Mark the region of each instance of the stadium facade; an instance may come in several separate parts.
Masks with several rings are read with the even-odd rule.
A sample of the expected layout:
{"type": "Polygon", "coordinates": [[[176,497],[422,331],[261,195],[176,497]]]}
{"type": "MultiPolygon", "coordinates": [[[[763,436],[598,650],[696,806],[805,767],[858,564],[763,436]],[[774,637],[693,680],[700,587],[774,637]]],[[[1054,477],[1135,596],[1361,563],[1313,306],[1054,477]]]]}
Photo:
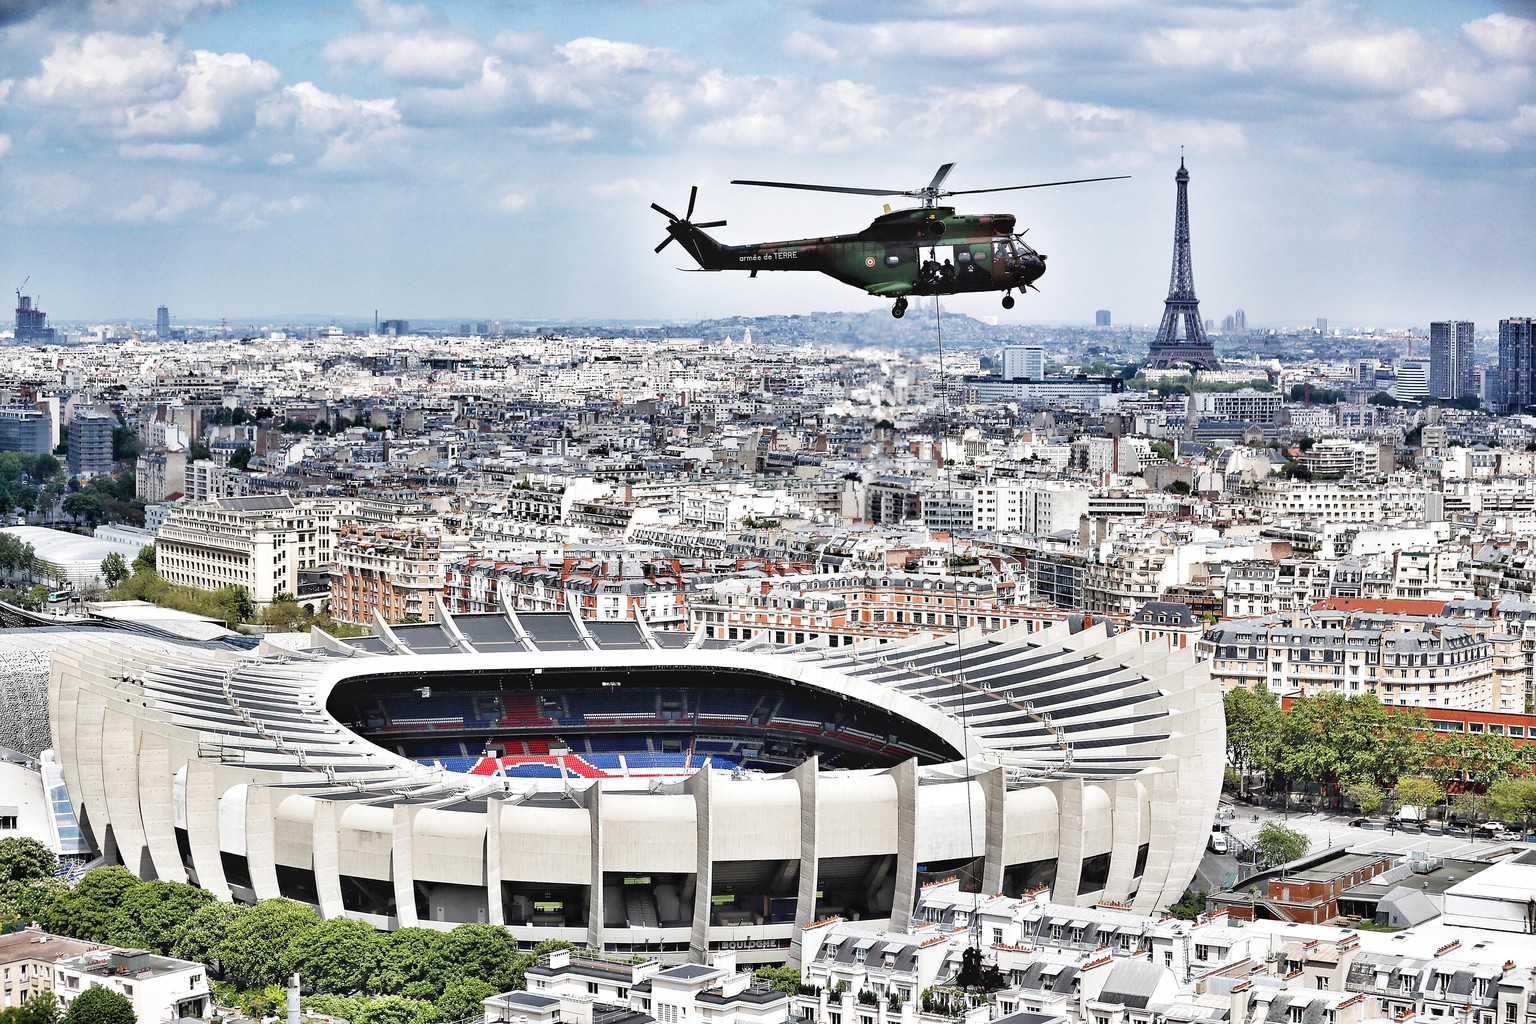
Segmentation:
{"type": "Polygon", "coordinates": [[[721,644],[698,635],[650,632],[642,622],[589,623],[569,614],[454,615],[302,651],[167,656],[97,639],[55,653],[48,691],[53,739],[83,831],[109,857],[145,877],[192,881],[228,901],[284,896],[385,928],[484,921],[507,926],[525,945],[554,937],[609,950],[702,960],[710,950],[736,949],[743,962],[799,961],[799,937],[810,923],[835,916],[905,927],[924,882],[957,875],[986,892],[1016,894],[1048,884],[1058,902],[1114,902],[1148,913],[1178,898],[1192,877],[1216,808],[1225,757],[1221,694],[1189,652],[1143,644],[1102,624],[924,637],[831,650],[721,644]]]}

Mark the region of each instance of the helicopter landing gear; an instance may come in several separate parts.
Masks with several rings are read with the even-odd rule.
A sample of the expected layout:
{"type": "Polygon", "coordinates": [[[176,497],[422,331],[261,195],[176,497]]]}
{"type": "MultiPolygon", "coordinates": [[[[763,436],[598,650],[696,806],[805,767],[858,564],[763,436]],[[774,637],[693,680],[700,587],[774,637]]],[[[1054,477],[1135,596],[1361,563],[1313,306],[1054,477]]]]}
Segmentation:
{"type": "Polygon", "coordinates": [[[904,297],[898,297],[893,306],[892,311],[892,316],[899,319],[903,317],[908,307],[908,300],[904,297]]]}
{"type": "Polygon", "coordinates": [[[1001,300],[1001,304],[1004,309],[1011,309],[1014,307],[1016,299],[1010,294],[1005,294],[1001,300]]]}

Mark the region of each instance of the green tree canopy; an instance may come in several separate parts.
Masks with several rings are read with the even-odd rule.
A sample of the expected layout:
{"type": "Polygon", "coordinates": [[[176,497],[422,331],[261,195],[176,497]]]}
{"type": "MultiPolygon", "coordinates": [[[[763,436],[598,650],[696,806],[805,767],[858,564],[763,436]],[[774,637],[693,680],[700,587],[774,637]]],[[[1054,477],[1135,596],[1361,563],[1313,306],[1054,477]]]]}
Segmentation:
{"type": "Polygon", "coordinates": [[[68,886],[59,878],[49,877],[0,884],[0,912],[8,912],[26,921],[37,921],[49,930],[61,934],[65,934],[58,924],[61,909],[70,894],[68,886]]]}
{"type": "Polygon", "coordinates": [[[1403,778],[1398,781],[1395,794],[1398,806],[1430,807],[1445,799],[1445,787],[1428,776],[1417,775],[1403,778]]]}
{"type": "Polygon", "coordinates": [[[108,941],[116,912],[132,890],[145,884],[123,866],[109,866],[94,869],[86,873],[57,911],[58,918],[50,927],[68,936],[95,941],[108,941]]]}
{"type": "Polygon", "coordinates": [[[100,567],[102,576],[108,588],[114,588],[126,580],[131,574],[127,562],[120,553],[112,552],[102,562],[100,567]]]}
{"type": "Polygon", "coordinates": [[[1261,867],[1273,867],[1292,862],[1305,855],[1311,844],[1305,835],[1278,821],[1270,820],[1260,827],[1253,844],[1257,864],[1261,867]]]}
{"type": "Polygon", "coordinates": [[[365,990],[381,964],[384,941],[381,933],[366,923],[346,918],[334,918],[301,930],[290,944],[289,953],[302,978],[317,991],[346,994],[365,990]]]}
{"type": "Polygon", "coordinates": [[[230,922],[218,950],[218,958],[227,976],[243,989],[284,984],[294,968],[292,949],[304,931],[319,924],[321,920],[312,908],[287,899],[267,899],[249,907],[230,922]]]}
{"type": "Polygon", "coordinates": [[[1491,814],[1501,819],[1519,824],[1527,830],[1536,822],[1536,779],[1527,774],[1497,781],[1488,788],[1486,795],[1487,805],[1491,814]]]}
{"type": "Polygon", "coordinates": [[[1372,814],[1384,803],[1385,793],[1373,780],[1359,780],[1343,784],[1341,788],[1342,794],[1364,815],[1372,814]]]}
{"type": "Polygon", "coordinates": [[[61,1018],[61,1012],[57,998],[50,990],[34,994],[21,1005],[0,1010],[0,1024],[56,1024],[61,1018]]]}
{"type": "Polygon", "coordinates": [[[448,933],[447,954],[450,960],[465,977],[481,979],[496,987],[496,991],[506,991],[522,987],[523,973],[533,958],[519,951],[516,940],[505,928],[489,924],[467,923],[458,926],[448,933]]]}
{"type": "Polygon", "coordinates": [[[405,996],[414,999],[434,1000],[441,995],[446,977],[454,970],[448,954],[448,938],[442,933],[418,927],[406,927],[390,933],[386,939],[380,969],[373,982],[373,989],[389,994],[405,996]]]}
{"type": "Polygon", "coordinates": [[[133,574],[155,570],[155,544],[149,544],[142,547],[132,563],[133,574]]]}
{"type": "Polygon", "coordinates": [[[72,1001],[63,1019],[64,1024],[137,1024],[137,1018],[131,1002],[123,995],[109,988],[94,986],[86,989],[72,1001]]]}
{"type": "Polygon", "coordinates": [[[45,845],[29,837],[10,837],[0,841],[0,884],[7,882],[52,878],[57,870],[57,858],[45,845]]]}
{"type": "Polygon", "coordinates": [[[124,894],[108,926],[108,940],[114,944],[148,949],[164,955],[171,955],[182,926],[198,910],[215,900],[206,890],[185,883],[165,880],[155,880],[142,883],[124,894]]]}
{"type": "Polygon", "coordinates": [[[1236,687],[1224,694],[1228,761],[1240,774],[1240,788],[1246,793],[1246,775],[1253,770],[1270,771],[1276,767],[1275,755],[1278,751],[1282,717],[1278,698],[1261,682],[1255,689],[1236,687]]]}
{"type": "Polygon", "coordinates": [[[213,977],[223,978],[225,973],[221,953],[231,926],[246,910],[230,904],[214,901],[205,904],[194,911],[182,922],[173,935],[171,953],[175,957],[205,964],[213,977]]]}

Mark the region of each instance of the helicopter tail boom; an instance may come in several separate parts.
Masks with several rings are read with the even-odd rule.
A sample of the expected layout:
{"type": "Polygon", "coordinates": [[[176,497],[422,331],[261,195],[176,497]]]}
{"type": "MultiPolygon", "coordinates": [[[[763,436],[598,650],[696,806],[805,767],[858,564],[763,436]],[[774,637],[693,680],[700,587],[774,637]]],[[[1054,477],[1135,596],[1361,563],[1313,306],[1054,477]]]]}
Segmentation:
{"type": "Polygon", "coordinates": [[[726,225],[724,220],[695,224],[691,219],[697,196],[698,188],[693,186],[685,213],[681,218],[656,203],[651,204],[652,208],[668,218],[668,236],[654,248],[657,253],[675,240],[699,263],[701,270],[726,270],[727,262],[721,257],[722,245],[702,229],[726,225]]]}

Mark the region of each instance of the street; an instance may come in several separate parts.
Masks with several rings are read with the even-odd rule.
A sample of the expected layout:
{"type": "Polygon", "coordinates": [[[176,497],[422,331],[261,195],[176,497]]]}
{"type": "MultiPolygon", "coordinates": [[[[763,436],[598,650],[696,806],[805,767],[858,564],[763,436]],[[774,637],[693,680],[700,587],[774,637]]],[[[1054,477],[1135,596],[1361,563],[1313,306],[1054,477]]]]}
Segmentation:
{"type": "MultiPolygon", "coordinates": [[[[1283,813],[1278,810],[1241,804],[1223,805],[1223,811],[1234,815],[1224,821],[1228,831],[1244,847],[1251,846],[1258,832],[1268,820],[1277,820],[1306,836],[1310,840],[1309,853],[1316,853],[1335,845],[1345,845],[1358,852],[1374,852],[1404,856],[1415,850],[1423,850],[1435,856],[1450,859],[1485,859],[1501,848],[1530,848],[1525,842],[1470,839],[1464,834],[1439,834],[1387,829],[1385,819],[1373,819],[1370,827],[1351,827],[1348,823],[1359,815],[1326,813],[1283,813]]],[[[1246,876],[1254,873],[1253,865],[1240,863],[1235,854],[1218,854],[1207,851],[1191,884],[1193,888],[1217,892],[1234,872],[1246,876]]]]}

